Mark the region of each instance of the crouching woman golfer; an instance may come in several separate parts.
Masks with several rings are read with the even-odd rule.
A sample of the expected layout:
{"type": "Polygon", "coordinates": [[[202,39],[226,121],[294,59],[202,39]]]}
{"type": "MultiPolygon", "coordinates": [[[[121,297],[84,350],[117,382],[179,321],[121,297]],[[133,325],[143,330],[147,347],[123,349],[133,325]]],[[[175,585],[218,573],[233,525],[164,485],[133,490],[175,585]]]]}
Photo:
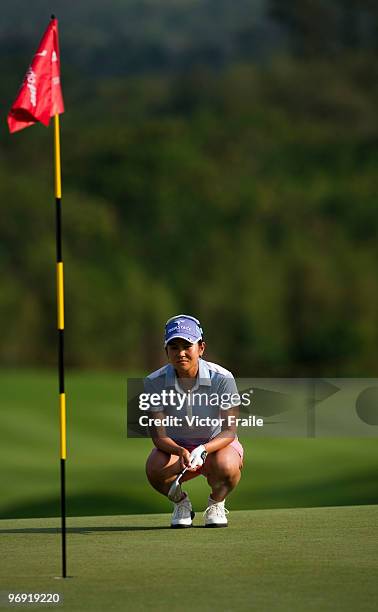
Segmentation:
{"type": "MultiPolygon", "coordinates": [[[[205,344],[199,321],[192,316],[178,315],[168,320],[165,330],[165,348],[168,360],[167,365],[149,375],[144,381],[144,391],[149,394],[155,394],[148,413],[150,420],[150,433],[155,447],[147,458],[146,471],[149,482],[160,493],[167,496],[178,475],[187,468],[180,481],[185,482],[201,474],[206,477],[211,491],[205,513],[205,527],[226,527],[228,522],[226,516],[225,499],[240,481],[243,456],[243,449],[237,438],[235,424],[239,400],[237,388],[232,374],[222,367],[203,359],[205,344]]],[[[171,522],[171,528],[185,528],[191,526],[194,515],[189,497],[179,486],[174,497],[175,501],[171,522]]]]}

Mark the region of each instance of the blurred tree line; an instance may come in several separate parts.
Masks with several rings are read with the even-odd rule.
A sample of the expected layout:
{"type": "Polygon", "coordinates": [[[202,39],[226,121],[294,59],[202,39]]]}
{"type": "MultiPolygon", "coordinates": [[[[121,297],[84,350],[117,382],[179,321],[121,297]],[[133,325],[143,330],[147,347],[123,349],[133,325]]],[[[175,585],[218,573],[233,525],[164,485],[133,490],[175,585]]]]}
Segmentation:
{"type": "MultiPolygon", "coordinates": [[[[120,368],[136,370],[157,368],[164,358],[161,346],[163,324],[169,316],[185,311],[201,318],[208,343],[208,358],[221,362],[239,376],[376,376],[378,331],[377,95],[378,91],[376,46],[377,12],[375,3],[309,1],[265,3],[264,24],[282,40],[281,52],[263,53],[257,62],[245,36],[243,49],[220,65],[213,54],[200,55],[175,69],[159,66],[152,52],[150,69],[144,63],[139,72],[79,73],[73,59],[65,66],[62,49],[63,83],[67,111],[62,118],[63,204],[67,362],[70,366],[120,368]]],[[[10,137],[3,126],[0,148],[1,270],[0,314],[3,328],[0,356],[3,365],[53,365],[56,361],[55,326],[55,237],[52,180],[52,131],[34,127],[10,137]]],[[[5,66],[0,98],[12,100],[17,90],[6,88],[25,72],[30,54],[5,66]],[[20,73],[11,75],[15,64],[20,73]]],[[[235,37],[248,28],[244,18],[234,23],[235,37]]],[[[220,2],[220,14],[228,14],[225,2],[220,2]]]]}

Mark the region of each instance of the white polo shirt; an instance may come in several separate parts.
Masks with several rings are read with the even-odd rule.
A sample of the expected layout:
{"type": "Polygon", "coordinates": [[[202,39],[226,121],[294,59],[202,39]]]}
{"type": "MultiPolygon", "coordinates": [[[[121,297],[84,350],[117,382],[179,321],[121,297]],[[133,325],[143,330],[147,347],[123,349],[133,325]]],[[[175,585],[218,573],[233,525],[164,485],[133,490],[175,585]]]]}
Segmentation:
{"type": "Polygon", "coordinates": [[[219,434],[222,428],[221,420],[229,409],[240,404],[240,399],[237,387],[232,373],[219,365],[199,358],[199,369],[195,384],[189,391],[184,391],[180,386],[174,367],[170,363],[148,375],[144,380],[144,389],[146,393],[152,394],[172,391],[171,397],[175,396],[177,400],[151,407],[149,413],[163,412],[164,416],[175,417],[177,425],[166,425],[166,435],[179,444],[185,446],[185,444],[194,445],[204,444],[219,434]]]}

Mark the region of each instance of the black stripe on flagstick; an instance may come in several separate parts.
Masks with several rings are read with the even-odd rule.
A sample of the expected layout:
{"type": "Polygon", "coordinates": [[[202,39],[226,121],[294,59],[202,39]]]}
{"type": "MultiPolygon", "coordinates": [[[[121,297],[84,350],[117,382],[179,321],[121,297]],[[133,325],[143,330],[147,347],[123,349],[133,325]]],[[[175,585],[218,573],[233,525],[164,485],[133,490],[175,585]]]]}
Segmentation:
{"type": "Polygon", "coordinates": [[[61,465],[61,520],[62,542],[62,575],[65,579],[67,575],[66,566],[66,504],[65,481],[65,459],[61,459],[60,463],[61,465]]]}
{"type": "Polygon", "coordinates": [[[61,234],[62,236],[61,209],[61,198],[56,198],[56,251],[57,263],[62,262],[62,241],[61,234]]]}
{"type": "Polygon", "coordinates": [[[59,369],[59,393],[65,393],[64,374],[64,330],[58,330],[58,349],[59,357],[58,361],[59,369]]]}

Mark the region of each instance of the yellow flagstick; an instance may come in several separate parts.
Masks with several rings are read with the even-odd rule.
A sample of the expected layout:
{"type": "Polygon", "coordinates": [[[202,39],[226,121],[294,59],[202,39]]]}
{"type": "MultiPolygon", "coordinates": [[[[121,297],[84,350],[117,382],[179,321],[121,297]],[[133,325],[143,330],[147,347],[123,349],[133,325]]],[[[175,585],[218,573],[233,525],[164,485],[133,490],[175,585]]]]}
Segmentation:
{"type": "Polygon", "coordinates": [[[57,113],[54,117],[54,174],[55,198],[61,198],[61,167],[60,144],[60,125],[59,116],[57,113]]]}
{"type": "Polygon", "coordinates": [[[66,579],[66,504],[65,481],[65,464],[67,456],[66,441],[66,408],[64,378],[64,281],[62,251],[61,210],[61,169],[60,146],[60,129],[59,116],[57,113],[54,117],[54,179],[56,206],[56,251],[57,309],[58,349],[59,402],[60,410],[60,458],[61,490],[61,524],[62,546],[62,577],[66,579]]]}
{"type": "Polygon", "coordinates": [[[11,133],[18,131],[38,122],[46,123],[46,111],[49,110],[49,116],[54,116],[54,178],[56,209],[56,248],[57,306],[59,401],[60,417],[60,456],[61,476],[62,576],[66,579],[66,504],[65,481],[65,464],[67,455],[66,442],[66,407],[64,383],[64,287],[62,249],[61,211],[61,170],[59,113],[64,113],[64,106],[60,83],[60,66],[58,34],[58,24],[55,16],[51,15],[51,21],[42,38],[23,83],[7,117],[9,129],[11,133]],[[50,79],[50,86],[49,97],[42,99],[43,90],[39,89],[40,82],[46,82],[49,61],[50,79]],[[34,74],[33,94],[25,97],[25,92],[30,86],[29,80],[30,73],[34,74]],[[36,56],[41,56],[46,59],[36,61],[36,56]],[[39,108],[36,102],[37,96],[41,103],[39,108]]]}

